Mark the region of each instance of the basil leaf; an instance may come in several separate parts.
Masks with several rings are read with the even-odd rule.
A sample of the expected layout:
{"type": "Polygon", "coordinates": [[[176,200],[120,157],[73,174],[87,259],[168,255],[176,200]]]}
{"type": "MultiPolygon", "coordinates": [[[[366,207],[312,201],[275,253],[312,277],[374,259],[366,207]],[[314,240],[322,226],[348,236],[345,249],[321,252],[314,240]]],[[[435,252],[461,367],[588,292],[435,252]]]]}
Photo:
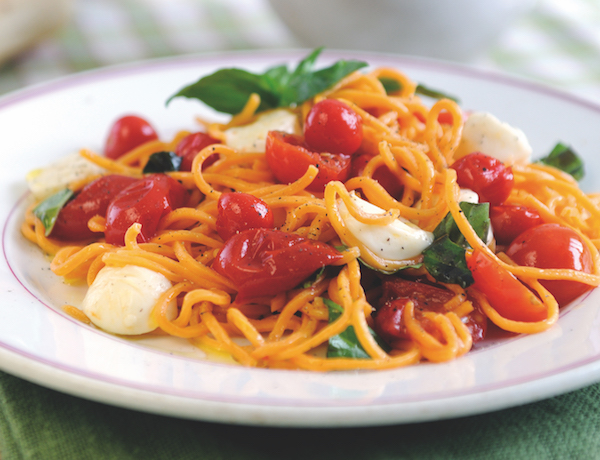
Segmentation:
{"type": "Polygon", "coordinates": [[[545,157],[539,160],[539,163],[554,167],[569,174],[578,181],[579,181],[583,178],[585,173],[583,161],[579,157],[572,149],[571,147],[561,143],[557,143],[551,152],[545,157]]]}
{"type": "MultiPolygon", "coordinates": [[[[433,243],[423,251],[423,261],[426,269],[435,279],[444,283],[457,284],[465,288],[474,283],[472,275],[467,266],[465,256],[466,250],[470,247],[449,212],[433,232],[435,239],[433,243]]],[[[490,226],[489,211],[489,203],[476,203],[460,202],[460,208],[478,236],[483,240],[487,239],[490,226]]]]}
{"type": "MultiPolygon", "coordinates": [[[[353,326],[348,326],[343,332],[330,338],[329,340],[327,354],[327,358],[336,358],[371,359],[370,355],[365,351],[357,337],[353,326]]],[[[342,315],[343,311],[342,307],[329,299],[323,298],[324,303],[327,305],[329,312],[329,323],[336,321],[342,315]]],[[[384,350],[389,351],[389,348],[370,327],[369,330],[377,342],[384,350]]]]}
{"type": "MultiPolygon", "coordinates": [[[[445,93],[437,89],[433,89],[422,84],[418,84],[415,90],[415,93],[418,94],[436,99],[440,99],[444,98],[452,100],[458,103],[459,99],[456,97],[445,93]]],[[[400,82],[392,78],[386,77],[380,77],[379,79],[385,89],[387,94],[398,92],[402,90],[402,86],[400,82]]]]}
{"type": "Polygon", "coordinates": [[[74,194],[72,190],[66,188],[49,197],[37,205],[33,210],[33,214],[40,219],[45,229],[45,236],[50,235],[60,211],[74,194]]]}
{"type": "Polygon", "coordinates": [[[173,171],[179,171],[183,158],[170,151],[163,151],[154,153],[149,157],[148,161],[144,167],[143,172],[144,174],[149,173],[161,173],[173,171]]]}
{"type": "Polygon", "coordinates": [[[315,71],[312,69],[323,48],[317,48],[299,63],[291,73],[287,66],[283,65],[272,67],[262,74],[256,74],[242,69],[234,68],[221,69],[210,75],[201,78],[196,82],[185,87],[169,98],[166,103],[177,97],[197,98],[217,111],[230,114],[237,114],[242,110],[251,94],[256,93],[261,97],[261,103],[258,112],[279,107],[285,107],[298,105],[328,88],[352,72],[366,66],[366,62],[340,60],[329,67],[315,71]]]}

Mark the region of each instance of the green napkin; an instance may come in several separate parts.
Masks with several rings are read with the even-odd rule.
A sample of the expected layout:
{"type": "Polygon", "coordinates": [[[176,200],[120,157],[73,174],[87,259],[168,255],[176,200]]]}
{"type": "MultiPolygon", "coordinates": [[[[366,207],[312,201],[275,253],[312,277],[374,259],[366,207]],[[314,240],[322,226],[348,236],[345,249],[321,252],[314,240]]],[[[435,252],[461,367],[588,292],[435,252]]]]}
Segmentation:
{"type": "Polygon", "coordinates": [[[292,429],[234,426],[193,421],[142,413],[109,406],[73,397],[0,373],[0,439],[2,460],[24,459],[61,460],[111,459],[246,460],[271,459],[349,460],[436,459],[600,459],[600,384],[537,403],[487,414],[451,420],[395,426],[342,429],[292,429]]]}

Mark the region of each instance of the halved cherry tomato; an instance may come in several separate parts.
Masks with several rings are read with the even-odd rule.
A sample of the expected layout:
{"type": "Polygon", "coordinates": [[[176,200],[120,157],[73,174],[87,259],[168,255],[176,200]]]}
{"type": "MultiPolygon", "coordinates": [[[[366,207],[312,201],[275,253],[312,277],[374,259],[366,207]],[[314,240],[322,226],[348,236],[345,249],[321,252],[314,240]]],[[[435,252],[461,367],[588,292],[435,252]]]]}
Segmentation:
{"type": "MultiPolygon", "coordinates": [[[[210,145],[220,143],[220,141],[202,132],[197,132],[185,136],[177,145],[174,152],[179,156],[183,158],[180,168],[181,171],[191,171],[192,164],[194,159],[201,150],[210,145]]],[[[203,163],[203,167],[206,167],[218,160],[219,156],[215,154],[207,158],[203,163]]]]}
{"type": "Polygon", "coordinates": [[[279,294],[295,287],[321,267],[334,263],[342,257],[338,251],[324,243],[314,241],[298,235],[277,230],[259,228],[246,230],[229,238],[219,252],[213,264],[214,270],[232,280],[238,291],[238,299],[246,299],[279,294]]]}
{"type": "MultiPolygon", "coordinates": [[[[403,185],[398,179],[385,165],[376,169],[373,174],[373,179],[377,180],[382,187],[394,198],[399,198],[403,190],[403,185]]],[[[373,155],[367,153],[363,153],[352,157],[351,173],[349,177],[355,177],[360,175],[369,161],[373,158],[373,155]]]]}
{"type": "Polygon", "coordinates": [[[265,155],[268,163],[277,180],[283,183],[291,183],[303,176],[310,165],[315,165],[319,170],[318,175],[307,189],[311,191],[323,191],[327,183],[331,181],[344,181],[349,177],[351,162],[351,156],[342,154],[318,153],[311,151],[304,147],[303,137],[278,131],[271,131],[267,134],[265,155]]]}
{"type": "Polygon", "coordinates": [[[118,175],[108,175],[100,178],[87,185],[71,200],[60,210],[50,236],[57,239],[74,241],[87,239],[100,236],[98,233],[93,232],[89,229],[87,224],[89,220],[96,215],[105,216],[108,205],[115,195],[125,188],[139,179],[118,175]]]}
{"type": "Polygon", "coordinates": [[[115,121],[110,130],[106,140],[104,152],[107,158],[116,159],[133,149],[147,142],[158,139],[158,136],[154,128],[143,118],[133,115],[128,115],[122,117],[115,121]]]}
{"type": "Polygon", "coordinates": [[[515,205],[505,205],[490,206],[490,219],[496,241],[500,244],[504,245],[509,244],[521,233],[530,228],[534,227],[543,223],[542,219],[537,210],[523,206],[515,205]]]}
{"type": "Polygon", "coordinates": [[[304,128],[305,141],[311,150],[336,154],[352,155],[361,145],[363,136],[362,125],[362,118],[346,104],[338,100],[332,99],[325,99],[313,105],[306,118],[304,128]]]}
{"type": "Polygon", "coordinates": [[[249,194],[241,192],[235,192],[233,193],[223,193],[220,197],[217,204],[218,208],[218,213],[216,223],[216,228],[219,235],[224,241],[234,235],[242,231],[254,228],[274,228],[274,218],[273,213],[268,205],[261,199],[249,194]]]}
{"type": "MultiPolygon", "coordinates": [[[[435,335],[435,330],[422,313],[427,312],[446,313],[444,304],[453,298],[455,294],[447,289],[418,281],[412,281],[400,278],[391,278],[384,281],[382,295],[379,306],[374,317],[373,329],[380,335],[382,339],[391,344],[400,339],[406,339],[410,337],[406,330],[402,317],[406,304],[411,300],[415,307],[415,316],[425,330],[435,335]]],[[[484,339],[487,326],[487,318],[476,308],[464,320],[474,342],[484,339]]]]}
{"type": "Polygon", "coordinates": [[[451,167],[457,171],[457,182],[460,187],[470,189],[478,193],[481,202],[488,202],[492,205],[502,204],[509,196],[514,184],[514,177],[511,168],[506,166],[500,161],[490,156],[478,152],[474,152],[457,160],[451,167]]]}
{"type": "MultiPolygon", "coordinates": [[[[593,265],[592,257],[588,248],[575,231],[570,228],[556,224],[543,224],[527,230],[515,238],[505,252],[516,264],[541,268],[556,268],[573,269],[587,273],[591,273],[593,265]]],[[[585,292],[591,289],[591,286],[574,281],[556,280],[543,280],[539,281],[556,299],[560,306],[564,306],[585,292]]]]}
{"type": "Polygon", "coordinates": [[[544,304],[523,284],[510,272],[498,264],[490,257],[483,252],[476,249],[467,260],[467,265],[473,276],[475,282],[474,286],[486,296],[491,306],[504,318],[515,321],[532,322],[543,321],[547,316],[547,310],[544,304]]]}
{"type": "Polygon", "coordinates": [[[148,241],[155,233],[160,219],[169,212],[184,205],[188,193],[179,182],[164,174],[154,174],[137,181],[117,194],[109,204],[106,215],[106,227],[105,236],[108,243],[123,246],[125,233],[133,223],[141,223],[141,232],[137,239],[139,243],[148,241]]]}

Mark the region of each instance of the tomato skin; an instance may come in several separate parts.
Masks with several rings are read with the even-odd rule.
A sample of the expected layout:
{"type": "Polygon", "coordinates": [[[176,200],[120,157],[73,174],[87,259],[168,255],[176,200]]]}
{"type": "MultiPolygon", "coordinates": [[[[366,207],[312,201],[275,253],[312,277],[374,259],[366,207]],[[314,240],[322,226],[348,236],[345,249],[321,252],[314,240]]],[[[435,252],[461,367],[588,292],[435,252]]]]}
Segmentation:
{"type": "Polygon", "coordinates": [[[531,322],[538,322],[547,318],[547,309],[535,295],[511,273],[501,266],[497,265],[493,259],[483,252],[476,249],[467,260],[467,265],[471,272],[475,281],[474,286],[487,297],[488,303],[503,317],[514,321],[531,322]]]}
{"type": "Polygon", "coordinates": [[[312,152],[303,146],[303,139],[299,136],[277,131],[270,131],[267,136],[265,153],[267,161],[273,173],[280,183],[291,183],[303,176],[310,165],[318,166],[319,171],[315,179],[307,188],[311,191],[322,192],[329,181],[345,181],[350,173],[351,159],[349,155],[312,152]]]}
{"type": "Polygon", "coordinates": [[[105,156],[111,159],[116,159],[133,149],[147,142],[158,139],[158,136],[154,128],[144,119],[138,116],[132,115],[126,115],[115,121],[110,130],[106,140],[104,152],[105,156]]]}
{"type": "MultiPolygon", "coordinates": [[[[383,340],[391,344],[398,340],[409,339],[410,337],[404,325],[402,317],[406,304],[411,300],[415,306],[414,313],[416,318],[424,329],[435,334],[433,328],[429,327],[429,321],[423,317],[423,312],[445,313],[444,304],[454,297],[454,293],[444,288],[417,281],[412,281],[400,278],[390,278],[383,282],[382,296],[374,318],[373,328],[383,340]]],[[[484,339],[487,326],[487,318],[476,309],[464,319],[474,342],[484,339]]]]}
{"type": "Polygon", "coordinates": [[[307,115],[304,127],[305,140],[310,149],[319,152],[327,152],[337,154],[353,155],[361,145],[363,136],[362,125],[362,118],[346,104],[338,100],[332,99],[324,99],[314,105],[307,115]]]}
{"type": "Polygon", "coordinates": [[[74,241],[98,237],[99,234],[91,231],[88,227],[87,222],[96,215],[105,216],[108,205],[115,195],[125,188],[139,179],[118,175],[108,175],[100,178],[87,185],[71,200],[60,210],[50,236],[61,240],[74,241]]]}
{"type": "MultiPolygon", "coordinates": [[[[382,166],[373,171],[373,179],[377,180],[382,187],[394,198],[399,198],[403,190],[403,186],[396,176],[386,166],[382,166]]],[[[352,163],[350,177],[356,177],[361,175],[368,162],[373,158],[373,155],[367,153],[363,153],[358,155],[354,155],[352,159],[352,163]]]]}
{"type": "MultiPolygon", "coordinates": [[[[177,145],[175,149],[175,154],[183,158],[180,168],[181,171],[191,171],[192,164],[194,159],[201,150],[210,145],[220,143],[220,141],[202,132],[197,132],[185,136],[177,145]]],[[[218,160],[219,156],[215,154],[207,158],[203,163],[203,167],[207,167],[211,164],[218,160]]]]}
{"type": "Polygon", "coordinates": [[[142,178],[129,186],[116,195],[109,205],[106,214],[106,228],[105,235],[107,243],[124,246],[124,238],[126,232],[133,223],[141,223],[141,232],[136,240],[141,243],[147,241],[154,236],[158,223],[163,216],[172,210],[184,205],[188,193],[181,184],[169,176],[162,174],[156,174],[142,178]]]}
{"type": "Polygon", "coordinates": [[[262,200],[252,195],[241,192],[234,192],[232,193],[223,193],[220,197],[217,204],[218,212],[216,223],[216,228],[219,235],[225,241],[232,236],[245,230],[256,228],[274,228],[274,216],[272,211],[268,205],[262,200]]]}
{"type": "Polygon", "coordinates": [[[238,291],[238,299],[247,299],[275,295],[293,288],[323,266],[332,264],[343,257],[340,253],[326,244],[294,234],[272,229],[257,228],[246,230],[234,235],[226,241],[213,262],[213,269],[233,281],[238,291]]]}
{"type": "Polygon", "coordinates": [[[504,205],[490,206],[490,219],[496,241],[500,244],[507,245],[511,243],[516,237],[528,229],[534,227],[543,223],[541,216],[535,209],[517,205],[504,205]]]}
{"type": "MultiPolygon", "coordinates": [[[[575,231],[562,225],[549,223],[530,228],[515,238],[506,250],[506,254],[516,263],[523,266],[531,266],[539,268],[560,268],[577,270],[591,274],[593,266],[592,254],[575,231]]],[[[591,289],[591,286],[574,281],[556,280],[541,280],[540,283],[554,296],[561,307],[567,304],[585,292],[591,289]]]]}
{"type": "Polygon", "coordinates": [[[476,151],[457,160],[451,167],[457,171],[457,182],[460,187],[470,189],[478,193],[481,202],[488,202],[492,205],[498,205],[503,203],[509,196],[514,184],[514,178],[511,167],[506,167],[501,161],[489,156],[476,151]]]}

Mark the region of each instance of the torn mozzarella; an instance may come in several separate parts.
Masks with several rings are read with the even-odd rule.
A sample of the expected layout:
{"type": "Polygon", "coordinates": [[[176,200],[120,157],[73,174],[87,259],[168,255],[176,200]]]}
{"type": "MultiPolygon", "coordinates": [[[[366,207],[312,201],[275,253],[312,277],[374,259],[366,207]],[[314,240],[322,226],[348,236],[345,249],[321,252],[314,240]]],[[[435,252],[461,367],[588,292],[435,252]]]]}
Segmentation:
{"type": "Polygon", "coordinates": [[[461,202],[467,202],[475,204],[475,203],[479,203],[479,195],[474,191],[470,189],[464,188],[460,188],[459,193],[458,201],[461,202]]]}
{"type": "Polygon", "coordinates": [[[477,112],[470,115],[464,125],[462,136],[456,155],[459,158],[473,152],[479,152],[494,157],[507,165],[518,164],[526,164],[530,162],[532,149],[525,134],[521,130],[501,121],[490,113],[482,112],[477,112]]]}
{"type": "MultiPolygon", "coordinates": [[[[132,335],[144,334],[153,330],[158,326],[152,315],[152,311],[159,297],[172,286],[171,282],[161,274],[145,268],[131,265],[121,267],[114,267],[106,266],[99,271],[94,281],[88,290],[82,304],[82,310],[95,325],[104,330],[115,334],[132,335]]],[[[169,312],[172,320],[176,312],[176,304],[173,300],[169,306],[169,312]]]]}
{"type": "Polygon", "coordinates": [[[26,178],[30,190],[37,200],[42,200],[65,188],[71,183],[89,176],[102,173],[104,169],[91,162],[77,153],[73,153],[55,162],[44,168],[34,170],[29,173],[26,178]]]}
{"type": "MultiPolygon", "coordinates": [[[[339,203],[339,213],[348,231],[367,248],[379,257],[388,260],[399,261],[413,258],[421,254],[434,240],[433,234],[423,230],[403,218],[399,218],[386,226],[362,223],[352,216],[343,201],[339,203]]],[[[386,214],[385,210],[362,199],[352,192],[350,195],[356,206],[366,213],[377,215],[386,214]]]]}
{"type": "Polygon", "coordinates": [[[297,115],[285,109],[277,109],[260,115],[257,120],[250,124],[232,128],[225,130],[225,144],[241,153],[265,153],[265,148],[266,138],[269,131],[282,131],[291,134],[301,134],[301,128],[297,115]]]}

